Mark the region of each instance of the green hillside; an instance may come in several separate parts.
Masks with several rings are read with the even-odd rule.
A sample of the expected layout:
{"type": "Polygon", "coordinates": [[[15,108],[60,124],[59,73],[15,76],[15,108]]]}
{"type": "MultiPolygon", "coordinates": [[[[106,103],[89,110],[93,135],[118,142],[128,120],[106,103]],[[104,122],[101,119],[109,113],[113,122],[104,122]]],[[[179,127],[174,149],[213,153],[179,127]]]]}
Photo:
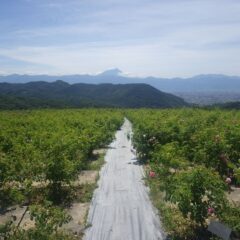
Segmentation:
{"type": "Polygon", "coordinates": [[[53,83],[43,82],[31,82],[23,84],[0,83],[0,109],[15,109],[38,108],[56,108],[79,107],[116,107],[139,108],[143,107],[158,108],[182,107],[187,105],[182,99],[174,95],[162,92],[147,84],[119,84],[115,85],[111,84],[101,84],[97,85],[80,83],[72,85],[59,80],[53,83]]]}

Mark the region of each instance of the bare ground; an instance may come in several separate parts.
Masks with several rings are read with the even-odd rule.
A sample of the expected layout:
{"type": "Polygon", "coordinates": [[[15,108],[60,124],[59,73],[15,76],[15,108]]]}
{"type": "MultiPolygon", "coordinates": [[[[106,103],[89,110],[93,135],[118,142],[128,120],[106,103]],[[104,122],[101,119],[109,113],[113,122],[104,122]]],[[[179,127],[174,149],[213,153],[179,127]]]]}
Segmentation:
{"type": "Polygon", "coordinates": [[[230,195],[228,192],[227,197],[229,200],[230,201],[236,204],[240,204],[240,188],[235,187],[231,187],[232,191],[231,190],[230,195]]]}
{"type": "MultiPolygon", "coordinates": [[[[34,227],[34,221],[31,220],[30,217],[29,211],[26,211],[27,207],[28,206],[17,206],[19,205],[10,207],[5,211],[0,212],[0,224],[4,224],[8,221],[14,221],[14,222],[17,226],[21,220],[21,224],[19,226],[26,230],[32,227],[34,227]],[[24,216],[22,215],[25,214],[24,216]]],[[[73,203],[70,208],[67,208],[66,211],[72,216],[72,220],[66,225],[63,228],[71,231],[75,233],[79,233],[83,230],[85,226],[86,216],[87,215],[90,203],[73,203]]],[[[86,170],[88,171],[83,171],[79,174],[78,178],[73,184],[74,186],[78,186],[88,184],[94,184],[96,181],[98,177],[98,171],[89,170],[91,171],[86,170]]],[[[35,187],[43,187],[47,185],[46,183],[40,182],[34,182],[33,185],[35,187]]]]}
{"type": "Polygon", "coordinates": [[[72,220],[67,224],[63,226],[64,229],[72,231],[73,233],[78,235],[81,234],[85,227],[85,222],[87,214],[89,209],[90,203],[75,203],[68,209],[68,213],[72,216],[72,220]]]}

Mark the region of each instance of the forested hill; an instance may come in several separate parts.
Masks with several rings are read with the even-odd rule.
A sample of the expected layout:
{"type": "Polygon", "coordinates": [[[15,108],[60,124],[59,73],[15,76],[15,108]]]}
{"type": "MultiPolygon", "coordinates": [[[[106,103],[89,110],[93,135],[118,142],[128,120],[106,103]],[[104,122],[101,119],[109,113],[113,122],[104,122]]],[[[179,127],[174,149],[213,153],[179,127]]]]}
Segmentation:
{"type": "Polygon", "coordinates": [[[149,77],[144,78],[136,77],[130,77],[123,74],[121,70],[117,69],[111,69],[97,75],[64,75],[60,76],[40,75],[21,75],[15,74],[4,76],[0,75],[0,82],[19,83],[23,83],[39,81],[53,82],[59,79],[72,84],[77,83],[99,84],[104,83],[124,84],[135,83],[144,83],[149,84],[154,87],[160,90],[173,93],[177,92],[178,93],[206,92],[240,92],[240,76],[230,76],[218,74],[210,74],[198,75],[193,77],[187,78],[171,78],[149,77]]]}
{"type": "Polygon", "coordinates": [[[158,108],[181,107],[187,105],[184,100],[174,95],[162,92],[151,86],[146,84],[101,84],[97,85],[80,83],[74,84],[70,84],[60,80],[53,82],[31,82],[22,84],[0,83],[0,109],[17,109],[40,108],[48,108],[55,107],[53,108],[82,107],[115,107],[138,108],[143,107],[158,108]]]}
{"type": "Polygon", "coordinates": [[[220,108],[227,109],[235,109],[239,110],[240,108],[240,101],[235,101],[237,102],[229,102],[221,104],[217,104],[213,106],[216,107],[216,106],[220,108]]]}

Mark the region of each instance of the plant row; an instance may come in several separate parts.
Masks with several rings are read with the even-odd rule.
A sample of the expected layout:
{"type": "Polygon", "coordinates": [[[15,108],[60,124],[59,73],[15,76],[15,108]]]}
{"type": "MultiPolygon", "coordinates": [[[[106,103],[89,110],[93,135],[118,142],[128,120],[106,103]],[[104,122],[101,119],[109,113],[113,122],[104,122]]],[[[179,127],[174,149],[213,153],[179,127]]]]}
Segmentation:
{"type": "Polygon", "coordinates": [[[206,230],[207,226],[211,220],[218,220],[229,226],[236,232],[240,230],[240,212],[239,207],[229,203],[226,197],[226,191],[230,191],[231,185],[238,185],[240,182],[240,113],[237,111],[231,111],[187,109],[177,110],[150,110],[128,111],[128,117],[133,122],[134,130],[134,144],[140,160],[146,162],[149,170],[149,182],[153,195],[154,201],[163,216],[163,222],[166,229],[173,239],[190,239],[197,236],[207,239],[208,235],[206,230]]]}

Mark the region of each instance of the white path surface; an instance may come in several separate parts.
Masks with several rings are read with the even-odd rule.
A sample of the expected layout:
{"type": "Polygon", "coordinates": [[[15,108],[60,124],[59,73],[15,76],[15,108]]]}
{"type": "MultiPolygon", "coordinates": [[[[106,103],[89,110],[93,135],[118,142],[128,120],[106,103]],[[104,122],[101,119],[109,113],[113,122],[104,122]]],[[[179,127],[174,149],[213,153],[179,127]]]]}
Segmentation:
{"type": "Polygon", "coordinates": [[[137,164],[135,154],[131,152],[132,145],[130,140],[128,140],[127,135],[132,133],[131,123],[126,119],[121,129],[121,130],[116,133],[116,140],[111,145],[105,156],[106,163],[103,167],[100,173],[99,187],[95,190],[88,217],[88,222],[92,225],[86,230],[84,240],[160,240],[164,239],[164,235],[162,232],[160,222],[155,210],[152,205],[149,198],[147,189],[142,179],[144,174],[142,167],[137,164]]]}

